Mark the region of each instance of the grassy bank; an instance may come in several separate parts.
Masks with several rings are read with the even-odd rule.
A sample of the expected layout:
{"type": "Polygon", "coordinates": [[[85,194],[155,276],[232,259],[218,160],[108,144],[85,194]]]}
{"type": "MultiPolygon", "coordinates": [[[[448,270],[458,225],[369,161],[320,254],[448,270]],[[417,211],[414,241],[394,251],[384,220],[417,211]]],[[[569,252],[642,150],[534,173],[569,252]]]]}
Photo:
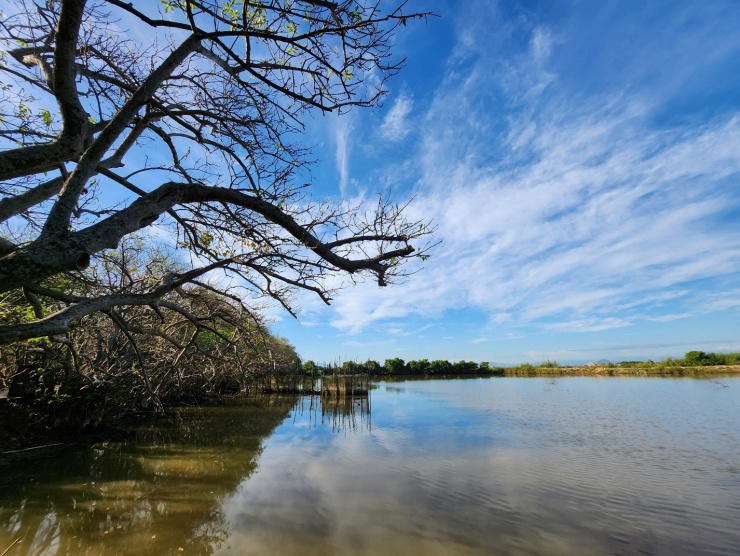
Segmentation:
{"type": "Polygon", "coordinates": [[[549,365],[545,364],[536,366],[532,365],[524,365],[503,369],[503,376],[674,376],[697,377],[740,374],[740,365],[688,366],[666,365],[662,363],[641,363],[636,365],[613,364],[574,366],[549,365]]]}

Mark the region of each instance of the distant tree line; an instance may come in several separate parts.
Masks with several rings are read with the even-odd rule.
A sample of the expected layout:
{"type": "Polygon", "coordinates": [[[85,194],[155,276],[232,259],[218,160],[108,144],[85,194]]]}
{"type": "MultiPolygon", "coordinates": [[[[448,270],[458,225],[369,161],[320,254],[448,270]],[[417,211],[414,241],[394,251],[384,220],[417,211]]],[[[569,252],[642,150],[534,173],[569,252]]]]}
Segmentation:
{"type": "Polygon", "coordinates": [[[699,351],[690,351],[685,354],[683,361],[684,365],[689,366],[706,366],[729,365],[740,365],[740,353],[718,353],[699,351]]]}
{"type": "MultiPolygon", "coordinates": [[[[348,360],[341,363],[320,364],[310,360],[303,363],[301,367],[303,374],[319,376],[326,374],[366,374],[378,376],[432,376],[477,375],[534,375],[554,369],[568,367],[550,359],[538,364],[526,363],[505,367],[492,365],[488,362],[477,363],[463,360],[456,362],[423,359],[406,361],[400,358],[385,359],[383,365],[373,359],[362,362],[348,360]]],[[[657,362],[651,361],[628,361],[605,363],[601,366],[608,368],[631,368],[648,369],[729,365],[740,365],[740,353],[717,353],[698,351],[689,351],[682,359],[670,358],[657,362]]]]}
{"type": "Polygon", "coordinates": [[[686,352],[683,358],[673,358],[669,357],[661,361],[646,360],[648,361],[624,361],[617,363],[609,363],[604,366],[611,367],[631,367],[647,369],[654,368],[702,367],[731,365],[740,365],[740,352],[730,353],[717,353],[700,351],[699,350],[686,352]]]}
{"type": "Polygon", "coordinates": [[[382,365],[373,359],[365,362],[347,361],[322,365],[310,360],[303,363],[302,367],[303,373],[307,375],[338,374],[365,374],[381,376],[399,376],[410,375],[435,376],[458,375],[488,375],[503,374],[505,369],[501,367],[493,367],[487,362],[478,363],[464,360],[453,362],[446,360],[430,360],[426,359],[406,361],[400,358],[386,359],[382,365]]]}

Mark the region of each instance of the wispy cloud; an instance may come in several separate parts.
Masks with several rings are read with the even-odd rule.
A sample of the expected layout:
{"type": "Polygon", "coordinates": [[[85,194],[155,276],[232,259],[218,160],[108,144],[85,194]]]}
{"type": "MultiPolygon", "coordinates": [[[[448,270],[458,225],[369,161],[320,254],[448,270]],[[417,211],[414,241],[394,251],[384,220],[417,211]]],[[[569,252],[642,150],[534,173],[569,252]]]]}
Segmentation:
{"type": "Polygon", "coordinates": [[[550,329],[568,332],[593,332],[613,329],[627,326],[631,323],[626,320],[618,318],[603,318],[599,319],[593,318],[574,321],[564,322],[558,322],[548,326],[550,329]]]}
{"type": "Polygon", "coordinates": [[[670,314],[662,315],[654,317],[646,317],[646,320],[654,322],[670,322],[675,320],[686,319],[695,315],[692,313],[683,313],[679,314],[670,314]]]}
{"type": "Polygon", "coordinates": [[[722,352],[735,352],[740,351],[740,343],[729,344],[717,343],[715,351],[722,352]]]}
{"type": "Polygon", "coordinates": [[[350,139],[354,127],[353,116],[351,112],[347,114],[338,115],[332,125],[335,144],[335,154],[336,168],[339,175],[339,184],[340,192],[343,197],[346,195],[349,178],[349,171],[351,147],[350,139]]]}
{"type": "Polygon", "coordinates": [[[735,297],[726,297],[722,299],[716,299],[711,302],[708,308],[711,310],[717,310],[717,311],[736,308],[740,308],[740,294],[735,293],[735,297]]]}
{"type": "Polygon", "coordinates": [[[384,118],[380,126],[380,133],[383,139],[395,142],[403,139],[408,135],[411,130],[409,116],[413,107],[413,102],[411,98],[405,94],[401,94],[396,99],[384,118]]]}
{"type": "Polygon", "coordinates": [[[721,310],[736,306],[736,296],[713,300],[690,283],[740,273],[740,230],[735,223],[740,204],[736,186],[740,178],[740,113],[724,112],[700,124],[655,125],[656,116],[663,109],[648,92],[624,94],[619,89],[571,98],[569,89],[558,86],[558,75],[548,64],[558,40],[542,25],[532,28],[525,48],[513,58],[517,65],[492,68],[491,57],[471,53],[478,47],[461,41],[454,55],[458,61],[467,56],[465,76],[452,64],[422,120],[418,142],[419,176],[414,216],[435,219],[443,242],[426,265],[423,288],[418,281],[380,292],[370,284],[357,287],[336,306],[335,326],[355,332],[375,321],[415,314],[434,316],[454,308],[473,307],[516,324],[537,324],[552,330],[590,332],[624,327],[644,318],[667,321],[695,311],[701,305],[721,310]]]}

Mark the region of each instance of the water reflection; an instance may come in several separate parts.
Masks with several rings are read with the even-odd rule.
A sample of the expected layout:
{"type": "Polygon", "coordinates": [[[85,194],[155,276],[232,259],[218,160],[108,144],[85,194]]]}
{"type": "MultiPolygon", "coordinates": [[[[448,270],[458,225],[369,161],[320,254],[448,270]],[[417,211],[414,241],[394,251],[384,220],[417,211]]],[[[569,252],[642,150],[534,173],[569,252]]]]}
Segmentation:
{"type": "Polygon", "coordinates": [[[564,378],[560,379],[503,379],[463,381],[413,381],[380,388],[372,393],[373,427],[368,434],[338,436],[299,417],[277,429],[261,457],[261,471],[224,499],[223,510],[230,523],[229,545],[252,554],[566,554],[648,553],[735,554],[740,541],[735,525],[740,521],[738,462],[740,458],[740,381],[732,378],[727,389],[705,381],[564,378]]]}
{"type": "Polygon", "coordinates": [[[106,443],[67,454],[54,461],[38,461],[3,477],[0,499],[0,551],[18,539],[22,540],[7,554],[162,554],[167,553],[210,554],[228,539],[228,526],[220,507],[221,500],[235,489],[240,481],[254,473],[266,437],[285,419],[295,402],[295,397],[266,397],[251,400],[244,406],[181,409],[174,412],[171,418],[142,429],[125,441],[106,443]]]}
{"type": "Polygon", "coordinates": [[[252,400],[247,407],[181,411],[167,424],[149,427],[127,442],[102,445],[46,466],[22,471],[0,495],[0,552],[18,537],[24,538],[7,556],[15,554],[422,554],[566,554],[641,553],[734,554],[740,541],[736,528],[740,515],[740,378],[726,378],[721,388],[707,380],[557,378],[500,378],[457,381],[412,381],[380,385],[368,397],[330,399],[317,396],[252,400]]]}
{"type": "Polygon", "coordinates": [[[372,430],[370,394],[356,396],[303,396],[296,404],[293,422],[294,424],[300,420],[308,423],[309,428],[316,428],[320,426],[329,426],[334,433],[370,433],[372,430]]]}

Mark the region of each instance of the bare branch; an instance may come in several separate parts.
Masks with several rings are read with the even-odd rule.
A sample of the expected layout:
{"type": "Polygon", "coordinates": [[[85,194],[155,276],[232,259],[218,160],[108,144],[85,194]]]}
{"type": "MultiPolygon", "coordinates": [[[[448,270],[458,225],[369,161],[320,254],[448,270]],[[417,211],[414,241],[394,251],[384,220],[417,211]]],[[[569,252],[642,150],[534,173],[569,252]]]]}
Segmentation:
{"type": "Polygon", "coordinates": [[[408,274],[402,263],[425,254],[430,245],[419,245],[434,229],[404,217],[406,207],[380,200],[373,210],[314,201],[302,191],[312,162],[310,150],[296,141],[310,111],[333,111],[375,105],[383,95],[385,81],[403,66],[390,55],[395,30],[416,14],[404,15],[404,0],[387,9],[376,0],[349,2],[307,0],[237,3],[228,9],[215,0],[169,2],[165,18],[141,0],[64,0],[37,5],[31,0],[17,0],[18,12],[0,22],[0,41],[14,45],[0,76],[20,86],[1,98],[12,101],[0,110],[0,141],[13,147],[0,153],[0,219],[12,236],[0,245],[0,289],[15,303],[33,307],[36,320],[9,310],[14,320],[0,327],[0,344],[37,337],[68,334],[76,350],[90,359],[89,367],[116,374],[118,355],[130,352],[136,341],[179,345],[176,362],[185,364],[207,354],[216,360],[234,345],[232,335],[219,332],[222,324],[244,339],[255,333],[241,319],[251,319],[258,330],[261,325],[254,304],[270,297],[295,316],[293,295],[299,288],[331,301],[333,275],[374,276],[381,287],[408,274]],[[179,257],[155,257],[136,268],[129,255],[129,239],[137,235],[153,254],[155,243],[138,232],[156,223],[176,233],[179,257]],[[152,32],[150,44],[138,44],[114,28],[116,14],[133,18],[152,32]],[[96,313],[109,313],[115,338],[106,338],[74,328],[83,319],[107,322],[96,313]],[[193,281],[216,268],[228,274],[238,288],[234,294],[217,285],[193,281]],[[177,260],[176,268],[168,268],[164,260],[177,260]]]}
{"type": "MultiPolygon", "coordinates": [[[[56,36],[56,45],[54,50],[53,83],[53,90],[62,114],[63,124],[62,131],[58,139],[51,143],[28,146],[0,152],[0,181],[43,171],[78,156],[81,152],[84,140],[87,136],[88,117],[80,102],[76,87],[75,72],[75,60],[77,49],[77,41],[85,4],[85,0],[65,0],[62,4],[56,36]]],[[[24,57],[24,63],[37,66],[37,60],[32,57],[24,57]]]]}

